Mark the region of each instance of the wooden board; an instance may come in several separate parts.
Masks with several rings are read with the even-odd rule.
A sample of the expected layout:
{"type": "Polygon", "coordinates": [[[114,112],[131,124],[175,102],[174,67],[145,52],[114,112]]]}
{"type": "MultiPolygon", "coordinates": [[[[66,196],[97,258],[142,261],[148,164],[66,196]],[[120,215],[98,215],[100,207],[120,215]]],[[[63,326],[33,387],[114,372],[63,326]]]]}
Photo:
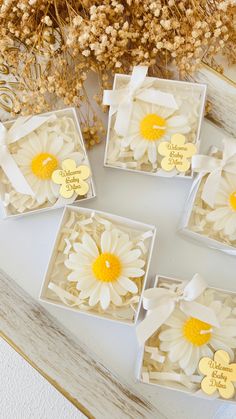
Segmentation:
{"type": "Polygon", "coordinates": [[[0,314],[0,335],[35,368],[72,402],[89,418],[95,417],[104,419],[109,418],[115,419],[130,418],[162,418],[163,416],[152,404],[124,383],[123,380],[113,374],[94,357],[87,348],[60,325],[50,314],[3,272],[0,270],[0,293],[1,297],[0,314]]]}
{"type": "Polygon", "coordinates": [[[207,65],[203,63],[200,69],[193,77],[194,80],[200,83],[207,84],[207,100],[210,104],[211,108],[210,112],[207,114],[207,118],[214,122],[217,125],[225,129],[228,134],[235,137],[236,129],[236,83],[232,80],[225,76],[217,72],[207,65]]]}

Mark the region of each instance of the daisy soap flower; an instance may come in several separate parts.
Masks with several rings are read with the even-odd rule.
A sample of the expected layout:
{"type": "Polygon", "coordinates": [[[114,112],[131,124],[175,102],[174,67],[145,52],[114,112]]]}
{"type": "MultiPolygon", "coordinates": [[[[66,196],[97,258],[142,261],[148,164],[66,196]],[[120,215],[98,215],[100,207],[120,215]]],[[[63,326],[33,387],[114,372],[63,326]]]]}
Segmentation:
{"type": "MultiPolygon", "coordinates": [[[[163,176],[192,176],[191,167],[183,173],[174,168],[170,170],[164,170],[161,164],[163,157],[159,151],[160,143],[165,142],[170,142],[172,137],[177,134],[184,135],[187,143],[195,145],[198,151],[200,130],[204,107],[206,87],[199,84],[147,77],[147,67],[143,66],[134,67],[132,76],[116,74],[114,81],[113,90],[104,92],[103,104],[110,105],[107,140],[104,162],[105,166],[119,168],[163,176]]],[[[182,149],[178,149],[174,157],[179,158],[182,149]]]]}
{"type": "Polygon", "coordinates": [[[87,199],[94,196],[94,188],[88,159],[84,145],[76,113],[74,108],[68,108],[62,110],[25,118],[21,118],[1,125],[0,130],[1,143],[0,152],[0,164],[1,196],[6,216],[12,216],[29,213],[36,210],[63,206],[79,199],[87,199]],[[63,174],[66,185],[64,189],[70,189],[70,200],[66,199],[65,194],[61,193],[60,185],[54,180],[53,175],[56,170],[63,174]],[[80,194],[79,188],[83,185],[80,173],[80,167],[87,168],[88,175],[86,179],[86,187],[80,189],[86,192],[80,194]],[[72,167],[77,169],[63,171],[66,162],[72,162],[72,167]]]}
{"type": "Polygon", "coordinates": [[[235,294],[223,290],[208,288],[204,280],[197,274],[188,282],[161,276],[157,277],[154,288],[145,291],[143,297],[144,308],[148,309],[148,314],[145,318],[137,327],[137,333],[139,341],[142,345],[140,353],[138,377],[141,381],[152,384],[165,386],[169,388],[181,390],[197,396],[205,396],[201,390],[202,375],[199,368],[199,364],[204,357],[213,360],[217,351],[225,351],[231,363],[236,361],[236,328],[235,305],[235,294]]]}
{"type": "Polygon", "coordinates": [[[186,235],[194,238],[209,246],[225,252],[232,255],[236,255],[236,155],[236,143],[235,139],[227,138],[222,141],[223,149],[212,148],[208,156],[196,155],[193,158],[193,167],[195,171],[199,173],[194,183],[186,205],[186,209],[181,224],[180,228],[186,235]]]}
{"type": "Polygon", "coordinates": [[[81,208],[66,207],[51,260],[44,282],[40,298],[45,301],[78,311],[132,324],[136,322],[140,306],[142,293],[145,287],[155,234],[155,227],[108,214],[81,208]]]}

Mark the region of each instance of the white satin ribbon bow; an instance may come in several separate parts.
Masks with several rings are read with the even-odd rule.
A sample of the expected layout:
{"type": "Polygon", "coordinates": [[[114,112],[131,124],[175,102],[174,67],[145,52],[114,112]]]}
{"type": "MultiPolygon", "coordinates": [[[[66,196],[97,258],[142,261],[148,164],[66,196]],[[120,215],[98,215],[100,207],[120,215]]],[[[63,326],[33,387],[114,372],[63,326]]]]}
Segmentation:
{"type": "Polygon", "coordinates": [[[223,170],[229,173],[236,175],[236,139],[227,138],[222,141],[223,145],[223,155],[221,160],[212,156],[196,155],[192,157],[192,167],[195,172],[201,173],[204,175],[209,173],[203,188],[202,194],[202,198],[206,203],[212,207],[214,207],[216,196],[223,170]]]}
{"type": "Polygon", "coordinates": [[[199,274],[195,274],[191,280],[184,286],[184,284],[167,289],[158,287],[145,290],[143,297],[143,307],[148,311],[144,320],[137,326],[136,331],[139,343],[143,345],[149,337],[151,337],[170,316],[177,305],[187,316],[196,318],[213,326],[219,327],[219,322],[213,310],[195,301],[204,291],[207,287],[207,285],[203,279],[199,274]]]}
{"type": "Polygon", "coordinates": [[[146,102],[159,105],[176,110],[178,106],[173,95],[169,93],[163,92],[149,87],[153,82],[150,83],[143,86],[147,74],[148,68],[147,66],[134,66],[132,74],[129,83],[124,88],[113,90],[105,90],[103,97],[103,104],[111,106],[110,110],[111,114],[117,113],[115,124],[114,128],[118,135],[125,136],[128,131],[132,111],[133,101],[135,99],[139,99],[146,102]]]}
{"type": "Polygon", "coordinates": [[[51,115],[49,116],[41,116],[23,117],[19,117],[14,123],[8,131],[2,123],[0,123],[0,166],[16,191],[20,193],[29,195],[34,196],[34,193],[31,188],[10,152],[8,148],[9,144],[16,142],[24,137],[41,126],[41,125],[49,120],[52,120],[53,116],[51,115]]]}

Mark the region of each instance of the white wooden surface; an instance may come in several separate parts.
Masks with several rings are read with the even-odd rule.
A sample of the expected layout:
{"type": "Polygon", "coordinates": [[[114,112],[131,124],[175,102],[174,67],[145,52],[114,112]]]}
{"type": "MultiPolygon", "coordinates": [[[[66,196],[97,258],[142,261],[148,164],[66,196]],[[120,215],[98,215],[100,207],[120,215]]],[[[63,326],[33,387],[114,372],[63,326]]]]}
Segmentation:
{"type": "Polygon", "coordinates": [[[228,68],[225,64],[225,73],[223,77],[204,63],[200,69],[193,77],[198,83],[202,83],[207,85],[207,100],[211,107],[208,117],[219,126],[224,128],[230,135],[235,136],[236,128],[236,80],[235,82],[236,74],[236,68],[228,68]]]}
{"type": "Polygon", "coordinates": [[[85,346],[81,340],[77,340],[37,302],[8,276],[0,270],[0,293],[1,297],[0,314],[0,335],[8,342],[37,370],[64,394],[90,419],[109,419],[112,411],[112,419],[123,419],[130,418],[134,415],[136,419],[157,417],[162,418],[161,413],[151,403],[135,390],[126,385],[124,377],[117,377],[102,364],[89,348],[85,346]]]}
{"type": "MultiPolygon", "coordinates": [[[[178,275],[182,278],[188,279],[197,271],[204,276],[210,285],[227,288],[236,291],[235,272],[235,258],[220,253],[214,250],[201,247],[197,244],[189,242],[183,237],[176,233],[179,220],[191,184],[190,180],[176,179],[164,179],[129,173],[113,169],[106,169],[102,167],[103,153],[103,144],[90,152],[91,161],[95,176],[97,189],[97,199],[88,203],[84,206],[115,213],[123,216],[132,217],[137,220],[157,225],[158,230],[157,241],[151,266],[150,279],[157,272],[172,276],[178,275]]],[[[163,416],[169,419],[194,419],[199,417],[203,419],[218,418],[228,419],[236,416],[236,407],[224,406],[220,402],[195,399],[184,394],[142,385],[135,382],[134,371],[134,364],[138,349],[134,330],[128,326],[120,325],[70,312],[54,307],[44,305],[49,311],[90,348],[94,351],[107,367],[118,373],[156,406],[163,416]]],[[[22,219],[0,222],[0,267],[5,270],[26,290],[37,300],[41,283],[62,211],[58,210],[46,213],[33,215],[22,219]]],[[[202,134],[205,151],[213,143],[219,142],[223,133],[205,121],[202,134]]]]}
{"type": "Polygon", "coordinates": [[[0,419],[85,419],[85,416],[81,413],[46,380],[19,355],[11,346],[2,339],[0,341],[0,378],[0,402],[1,406],[0,415],[0,419]]]}

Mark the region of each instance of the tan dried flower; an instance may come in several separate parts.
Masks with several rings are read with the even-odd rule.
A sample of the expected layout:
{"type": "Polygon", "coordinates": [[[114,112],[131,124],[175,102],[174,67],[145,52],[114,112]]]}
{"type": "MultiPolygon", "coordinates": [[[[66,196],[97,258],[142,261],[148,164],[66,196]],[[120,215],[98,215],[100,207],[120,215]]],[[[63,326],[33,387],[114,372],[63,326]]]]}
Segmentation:
{"type": "Polygon", "coordinates": [[[101,105],[102,89],[110,87],[109,79],[114,72],[129,73],[134,65],[144,64],[149,66],[151,76],[170,77],[167,67],[169,63],[174,63],[182,77],[196,70],[201,61],[201,57],[207,52],[211,60],[218,51],[226,54],[230,62],[236,62],[236,8],[235,1],[205,0],[184,0],[180,1],[166,0],[83,0],[0,0],[0,48],[3,60],[21,86],[21,94],[15,98],[14,111],[23,114],[40,112],[54,107],[55,103],[78,106],[80,112],[84,134],[88,147],[98,143],[104,134],[104,129],[93,108],[93,104],[86,94],[86,81],[91,72],[97,74],[99,82],[99,90],[94,95],[97,104],[101,105]],[[81,111],[82,107],[88,110],[84,116],[81,111]]]}

